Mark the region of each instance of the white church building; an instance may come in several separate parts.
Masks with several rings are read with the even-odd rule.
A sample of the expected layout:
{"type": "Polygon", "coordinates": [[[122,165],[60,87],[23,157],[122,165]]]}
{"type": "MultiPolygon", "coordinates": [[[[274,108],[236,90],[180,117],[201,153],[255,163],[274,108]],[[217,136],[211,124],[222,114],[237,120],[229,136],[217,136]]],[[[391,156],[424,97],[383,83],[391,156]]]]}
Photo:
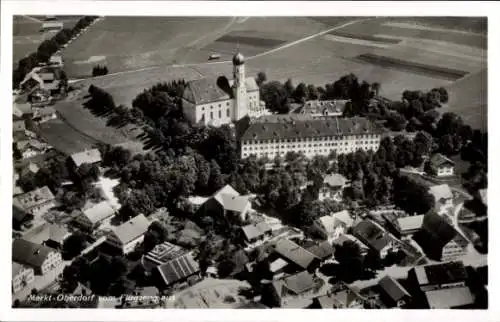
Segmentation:
{"type": "Polygon", "coordinates": [[[230,124],[239,120],[248,115],[253,118],[266,114],[265,103],[260,100],[259,89],[254,78],[245,76],[245,71],[244,56],[240,53],[236,53],[233,57],[233,80],[229,80],[225,83],[219,78],[204,78],[188,82],[184,91],[182,100],[184,113],[193,123],[199,123],[207,125],[218,126],[225,124],[230,124]]]}

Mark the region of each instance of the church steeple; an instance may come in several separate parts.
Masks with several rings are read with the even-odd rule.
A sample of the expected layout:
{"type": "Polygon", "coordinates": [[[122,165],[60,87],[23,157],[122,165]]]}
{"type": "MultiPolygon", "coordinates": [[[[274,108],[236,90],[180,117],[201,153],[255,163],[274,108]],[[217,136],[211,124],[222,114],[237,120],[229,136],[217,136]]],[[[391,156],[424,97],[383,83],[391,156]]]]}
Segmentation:
{"type": "Polygon", "coordinates": [[[233,64],[233,74],[234,86],[233,84],[234,109],[233,113],[235,122],[248,114],[247,107],[247,93],[245,79],[245,73],[244,56],[238,50],[234,55],[232,60],[233,64]]]}

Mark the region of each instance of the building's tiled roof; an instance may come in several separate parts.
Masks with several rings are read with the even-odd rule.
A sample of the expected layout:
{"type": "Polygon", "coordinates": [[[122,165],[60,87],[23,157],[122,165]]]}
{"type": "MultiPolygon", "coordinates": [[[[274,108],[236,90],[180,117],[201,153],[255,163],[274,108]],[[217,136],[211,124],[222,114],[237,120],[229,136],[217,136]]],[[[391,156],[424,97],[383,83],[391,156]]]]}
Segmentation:
{"type": "Polygon", "coordinates": [[[219,101],[231,99],[230,95],[218,86],[217,82],[217,78],[211,77],[207,77],[196,80],[191,81],[187,84],[183,94],[183,98],[188,101],[195,104],[204,104],[219,101]]]}
{"type": "Polygon", "coordinates": [[[415,274],[419,285],[425,285],[448,284],[467,280],[467,272],[464,265],[462,261],[454,261],[452,262],[440,263],[418,266],[414,267],[415,274]]]}
{"type": "Polygon", "coordinates": [[[443,199],[449,199],[453,198],[453,194],[450,188],[447,184],[440,184],[442,185],[437,185],[429,187],[429,193],[433,196],[436,201],[439,201],[443,199]]]}
{"type": "Polygon", "coordinates": [[[14,103],[13,106],[13,114],[19,117],[21,117],[26,114],[30,114],[33,113],[32,109],[31,104],[27,103],[14,103]]]}
{"type": "Polygon", "coordinates": [[[46,185],[44,187],[36,189],[26,193],[16,196],[13,201],[14,205],[24,210],[28,210],[34,207],[56,199],[50,190],[46,185]]]}
{"type": "Polygon", "coordinates": [[[353,229],[354,235],[356,236],[369,245],[375,250],[380,251],[390,243],[392,239],[382,227],[371,220],[366,219],[357,224],[353,229]]]}
{"type": "Polygon", "coordinates": [[[115,235],[124,245],[145,234],[150,224],[149,220],[142,214],[140,214],[135,217],[117,227],[113,229],[115,235]]]}
{"type": "Polygon", "coordinates": [[[221,203],[225,210],[227,210],[237,212],[243,212],[250,202],[248,197],[244,196],[234,196],[226,194],[221,194],[219,199],[223,201],[221,203]]]}
{"type": "Polygon", "coordinates": [[[432,167],[439,167],[443,165],[449,165],[453,166],[455,163],[450,159],[439,153],[435,153],[437,154],[432,155],[429,161],[432,167]]]}
{"type": "Polygon", "coordinates": [[[409,231],[419,229],[423,226],[424,215],[417,215],[415,216],[410,216],[399,218],[396,220],[397,224],[399,227],[400,231],[404,232],[405,231],[409,231]]]}
{"type": "Polygon", "coordinates": [[[315,287],[314,279],[312,275],[306,271],[303,271],[299,273],[288,277],[284,281],[284,286],[296,294],[300,294],[305,292],[315,287]]]}
{"type": "Polygon", "coordinates": [[[332,256],[334,252],[332,245],[328,241],[324,241],[316,245],[310,246],[307,250],[313,254],[317,257],[324,260],[332,256]]]}
{"type": "Polygon", "coordinates": [[[199,272],[199,267],[197,262],[194,258],[192,253],[187,253],[166,263],[159,266],[157,268],[162,278],[167,286],[172,284],[180,280],[188,277],[199,272]]]}
{"type": "Polygon", "coordinates": [[[380,286],[391,298],[394,302],[396,302],[400,300],[404,297],[406,296],[410,297],[410,295],[406,289],[396,280],[390,276],[386,275],[381,279],[378,282],[380,286]]]}
{"type": "Polygon", "coordinates": [[[481,200],[486,207],[487,205],[487,189],[482,189],[478,191],[480,192],[479,193],[481,200]]]}
{"type": "Polygon", "coordinates": [[[312,253],[293,242],[287,239],[281,239],[276,243],[275,248],[276,252],[282,256],[286,259],[294,263],[303,269],[307,269],[311,264],[317,257],[312,253]]]}
{"type": "Polygon", "coordinates": [[[430,291],[425,292],[425,295],[430,309],[448,309],[458,307],[465,306],[473,304],[475,300],[468,286],[464,286],[462,287],[458,287],[441,289],[430,291]]]}
{"type": "Polygon", "coordinates": [[[288,262],[280,258],[277,259],[271,263],[270,264],[270,270],[271,272],[275,272],[279,270],[288,265],[288,262]]]}
{"type": "Polygon", "coordinates": [[[115,211],[107,201],[103,201],[83,211],[83,214],[90,220],[92,224],[95,224],[104,220],[114,215],[115,211]]]}
{"type": "Polygon", "coordinates": [[[58,243],[62,243],[70,234],[68,230],[62,226],[55,224],[45,223],[31,230],[22,237],[26,240],[37,244],[41,244],[49,240],[54,241],[58,243]]]}
{"type": "Polygon", "coordinates": [[[362,242],[354,236],[349,234],[344,234],[340,236],[336,239],[333,242],[334,245],[342,245],[344,242],[349,241],[355,242],[363,250],[368,250],[368,246],[367,246],[362,242]]]}
{"type": "Polygon", "coordinates": [[[337,173],[333,173],[324,177],[323,182],[324,184],[329,186],[332,187],[340,187],[344,186],[347,182],[348,180],[342,175],[337,173]]]}
{"type": "Polygon", "coordinates": [[[242,136],[242,140],[262,140],[279,139],[320,137],[342,135],[350,135],[373,134],[379,131],[375,124],[371,122],[366,118],[359,117],[351,118],[338,118],[333,118],[302,121],[289,121],[269,122],[265,123],[261,122],[251,124],[242,136]]]}
{"type": "Polygon", "coordinates": [[[291,113],[293,114],[278,114],[264,115],[258,118],[254,119],[251,120],[252,124],[256,124],[277,123],[290,123],[296,121],[311,121],[315,119],[310,115],[306,114],[295,114],[291,113]]]}
{"type": "Polygon", "coordinates": [[[33,267],[41,267],[43,263],[51,252],[55,252],[55,250],[46,246],[30,242],[23,239],[14,239],[12,247],[12,260],[19,263],[27,265],[33,267]]]}
{"type": "Polygon", "coordinates": [[[323,101],[319,100],[309,100],[311,101],[306,101],[304,105],[301,110],[301,113],[308,114],[321,114],[325,115],[338,114],[342,114],[346,103],[350,100],[327,100],[323,101]]]}
{"type": "Polygon", "coordinates": [[[248,240],[264,235],[267,232],[271,231],[271,229],[268,224],[264,222],[261,222],[257,224],[250,224],[242,227],[242,230],[248,240]]]}
{"type": "Polygon", "coordinates": [[[81,164],[86,163],[92,164],[101,161],[101,155],[98,149],[90,149],[92,150],[87,150],[73,154],[72,153],[71,158],[78,168],[81,164]]]}
{"type": "Polygon", "coordinates": [[[158,265],[168,262],[168,261],[180,256],[185,253],[186,253],[185,249],[177,245],[172,244],[168,242],[163,243],[155,246],[145,257],[145,259],[154,263],[158,265]]]}

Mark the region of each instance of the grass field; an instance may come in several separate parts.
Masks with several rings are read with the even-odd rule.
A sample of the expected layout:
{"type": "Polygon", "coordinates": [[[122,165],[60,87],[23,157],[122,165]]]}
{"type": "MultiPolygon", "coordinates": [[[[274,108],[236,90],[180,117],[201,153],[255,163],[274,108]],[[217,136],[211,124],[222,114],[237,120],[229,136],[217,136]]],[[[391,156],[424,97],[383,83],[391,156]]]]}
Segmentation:
{"type": "Polygon", "coordinates": [[[97,141],[82,134],[75,130],[59,119],[54,119],[39,125],[38,133],[44,141],[53,146],[57,150],[68,155],[79,152],[83,150],[92,148],[97,142],[97,141]]]}
{"type": "Polygon", "coordinates": [[[67,74],[71,77],[76,78],[89,76],[94,65],[98,63],[106,64],[111,73],[137,69],[149,66],[175,64],[177,57],[182,57],[193,48],[210,43],[220,36],[219,31],[224,30],[231,21],[229,17],[198,18],[180,17],[107,17],[97,23],[75,41],[64,51],[63,56],[66,66],[67,74]],[[101,57],[99,61],[92,61],[92,57],[101,57]]]}
{"type": "MultiPolygon", "coordinates": [[[[41,42],[46,39],[50,39],[56,33],[52,32],[40,32],[43,23],[40,17],[14,16],[13,23],[13,60],[15,64],[24,57],[36,51],[41,42]]],[[[76,16],[60,16],[58,21],[63,22],[65,28],[72,28],[76,23],[80,17],[76,16]]]]}
{"type": "Polygon", "coordinates": [[[440,112],[444,112],[448,111],[456,113],[461,116],[465,123],[470,125],[474,128],[477,128],[487,130],[487,118],[488,110],[487,99],[488,95],[487,90],[487,73],[486,69],[484,69],[475,73],[471,74],[449,86],[448,89],[450,96],[449,104],[440,112]]]}

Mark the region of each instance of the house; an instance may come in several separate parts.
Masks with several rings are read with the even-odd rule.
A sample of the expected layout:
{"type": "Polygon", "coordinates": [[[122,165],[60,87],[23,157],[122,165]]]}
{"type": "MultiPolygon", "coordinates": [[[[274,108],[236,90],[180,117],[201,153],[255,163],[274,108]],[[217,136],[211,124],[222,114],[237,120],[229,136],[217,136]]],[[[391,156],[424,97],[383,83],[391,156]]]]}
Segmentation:
{"type": "Polygon", "coordinates": [[[189,252],[171,260],[161,265],[156,268],[160,281],[161,288],[171,287],[176,284],[181,283],[192,277],[199,278],[200,270],[198,263],[195,259],[193,252],[189,252]]]}
{"type": "Polygon", "coordinates": [[[445,289],[434,290],[425,292],[425,297],[427,302],[428,308],[433,309],[465,309],[474,307],[475,300],[475,296],[471,292],[468,286],[463,286],[461,287],[457,287],[445,289]]]}
{"type": "Polygon", "coordinates": [[[50,106],[45,106],[47,107],[40,108],[36,108],[34,112],[34,116],[33,119],[39,123],[42,123],[57,118],[56,110],[54,107],[50,106]]]}
{"type": "Polygon", "coordinates": [[[175,294],[175,299],[166,301],[166,308],[171,309],[203,309],[212,308],[216,309],[229,308],[241,308],[245,304],[252,304],[243,294],[242,296],[243,291],[251,289],[251,285],[247,282],[233,279],[226,279],[206,278],[199,282],[175,294]]]}
{"type": "Polygon", "coordinates": [[[242,222],[248,220],[249,215],[251,208],[251,203],[248,196],[242,196],[228,184],[215,193],[214,195],[201,205],[197,213],[201,216],[207,216],[215,218],[225,218],[228,220],[234,220],[242,222]]]}
{"type": "Polygon", "coordinates": [[[98,149],[93,149],[89,150],[86,150],[81,152],[75,153],[70,156],[70,165],[74,167],[75,168],[77,168],[84,163],[91,164],[96,164],[98,165],[102,160],[101,155],[98,149]]]}
{"type": "Polygon", "coordinates": [[[451,188],[446,184],[440,184],[442,185],[437,185],[429,187],[429,192],[433,197],[435,201],[435,209],[439,214],[446,213],[447,211],[452,209],[453,205],[453,194],[451,188]]]}
{"type": "Polygon", "coordinates": [[[44,245],[37,244],[18,238],[13,240],[12,249],[12,259],[13,261],[27,266],[33,268],[36,274],[44,275],[60,265],[62,262],[61,254],[57,251],[44,245]]]}
{"type": "Polygon", "coordinates": [[[34,216],[34,217],[38,217],[46,213],[49,209],[54,208],[56,204],[55,197],[47,186],[45,186],[14,197],[13,202],[14,205],[24,211],[34,216]]]}
{"type": "Polygon", "coordinates": [[[31,230],[24,235],[22,238],[33,243],[44,245],[46,245],[55,249],[59,249],[62,248],[64,242],[71,234],[67,229],[62,226],[55,224],[45,223],[31,230]]]}
{"type": "Polygon", "coordinates": [[[62,30],[64,26],[63,22],[57,21],[47,21],[42,24],[41,32],[54,31],[58,31],[62,30]]]}
{"type": "Polygon", "coordinates": [[[431,175],[439,178],[453,176],[454,174],[454,169],[455,163],[450,159],[439,153],[435,153],[437,154],[432,155],[428,161],[425,168],[426,172],[431,175]]]}
{"type": "Polygon", "coordinates": [[[136,246],[144,240],[144,235],[148,229],[150,222],[142,213],[126,222],[117,227],[113,227],[113,229],[107,237],[107,243],[119,249],[123,254],[127,254],[134,250],[136,246]]]}
{"type": "Polygon", "coordinates": [[[324,261],[332,257],[334,253],[334,250],[331,243],[328,241],[324,241],[317,244],[316,244],[307,248],[308,251],[310,252],[322,261],[324,261]]]}
{"type": "Polygon", "coordinates": [[[242,232],[244,241],[249,244],[253,244],[259,241],[264,241],[268,237],[272,237],[272,230],[266,222],[260,222],[256,224],[251,224],[241,227],[242,232]]]}
{"type": "Polygon", "coordinates": [[[292,307],[297,308],[290,304],[295,300],[299,300],[313,295],[317,289],[318,284],[314,277],[306,271],[303,271],[288,277],[282,280],[278,280],[266,282],[263,286],[263,293],[261,299],[262,303],[272,308],[275,307],[292,307]]]}
{"type": "Polygon", "coordinates": [[[408,282],[410,283],[423,292],[425,292],[442,289],[448,289],[458,287],[465,287],[468,274],[462,261],[453,261],[451,262],[439,263],[417,266],[412,268],[408,273],[408,282]]]}
{"type": "Polygon", "coordinates": [[[274,279],[279,279],[283,276],[285,269],[289,264],[289,263],[281,258],[277,258],[277,259],[271,262],[269,266],[270,267],[270,271],[273,273],[274,279]]]}
{"type": "Polygon", "coordinates": [[[27,102],[14,102],[13,105],[13,116],[19,117],[25,119],[25,120],[30,119],[33,115],[31,104],[27,102]]]}
{"type": "Polygon", "coordinates": [[[303,106],[295,110],[295,113],[303,114],[308,115],[315,119],[317,118],[334,117],[341,117],[344,109],[347,102],[350,102],[350,100],[310,100],[305,102],[303,106]]]}
{"type": "Polygon", "coordinates": [[[25,119],[16,115],[13,115],[13,121],[12,126],[13,132],[23,132],[26,130],[26,126],[25,119]]]}
{"type": "Polygon", "coordinates": [[[324,179],[322,187],[320,188],[318,197],[320,201],[327,199],[332,199],[338,202],[342,201],[343,194],[344,188],[348,185],[348,181],[343,175],[336,173],[327,175],[324,179]]]}
{"type": "Polygon", "coordinates": [[[12,262],[12,293],[16,293],[27,287],[34,282],[35,277],[33,268],[24,266],[24,265],[14,262],[12,262]]]}
{"type": "Polygon", "coordinates": [[[164,243],[156,245],[153,249],[144,256],[142,263],[146,271],[149,272],[158,266],[163,264],[188,252],[183,248],[177,245],[172,244],[168,242],[164,242],[164,243]]]}
{"type": "Polygon", "coordinates": [[[52,55],[49,60],[49,64],[54,65],[60,67],[64,66],[63,65],[63,60],[62,55],[58,54],[54,54],[56,55],[52,55]]]}
{"type": "Polygon", "coordinates": [[[26,140],[21,141],[17,141],[18,139],[16,138],[17,145],[19,150],[21,151],[23,159],[31,158],[32,157],[45,153],[50,147],[48,144],[44,143],[32,138],[27,137],[26,135],[26,140]]]}
{"type": "Polygon", "coordinates": [[[254,77],[246,77],[245,72],[244,56],[240,53],[236,53],[233,58],[233,80],[229,80],[225,77],[213,78],[206,77],[188,82],[185,87],[182,97],[182,104],[183,110],[187,118],[193,123],[200,123],[206,125],[218,126],[239,121],[246,116],[253,117],[258,117],[265,113],[265,103],[260,100],[259,88],[256,83],[254,77]]]}
{"type": "Polygon", "coordinates": [[[384,228],[374,221],[369,219],[365,219],[356,225],[353,229],[353,235],[357,238],[364,243],[382,259],[386,257],[390,249],[394,247],[394,239],[386,232],[384,228]]]}
{"type": "Polygon", "coordinates": [[[97,204],[96,204],[85,210],[79,215],[75,217],[75,223],[88,230],[94,230],[97,226],[107,222],[115,215],[115,211],[107,201],[103,201],[97,204]]]}
{"type": "Polygon", "coordinates": [[[161,295],[157,287],[153,286],[143,287],[137,288],[130,294],[125,295],[122,300],[122,308],[155,308],[159,307],[162,303],[161,302],[161,295]]]}
{"type": "Polygon", "coordinates": [[[350,234],[343,234],[333,241],[333,245],[335,246],[339,246],[343,244],[344,242],[349,241],[356,243],[359,247],[361,251],[361,255],[365,256],[368,252],[370,248],[354,236],[350,234]]]}
{"type": "Polygon", "coordinates": [[[12,209],[13,213],[13,220],[12,225],[13,223],[13,229],[17,230],[21,230],[23,226],[24,226],[30,222],[35,218],[32,214],[25,211],[19,207],[14,205],[13,205],[12,209]]]}
{"type": "Polygon", "coordinates": [[[434,212],[429,212],[424,216],[422,228],[418,232],[414,234],[413,238],[419,245],[428,257],[435,260],[448,261],[453,260],[465,254],[469,243],[467,239],[441,216],[434,212]]]}
{"type": "Polygon", "coordinates": [[[405,237],[410,236],[419,231],[423,225],[424,215],[416,215],[414,216],[408,216],[395,219],[394,221],[388,223],[393,225],[392,229],[398,237],[405,237]]]}
{"type": "Polygon", "coordinates": [[[32,162],[29,162],[29,163],[23,166],[20,170],[20,175],[23,176],[29,175],[31,174],[35,175],[39,170],[39,169],[38,165],[32,162]]]}
{"type": "Polygon", "coordinates": [[[315,225],[317,226],[326,233],[328,240],[332,240],[337,238],[341,235],[345,233],[348,228],[352,227],[354,221],[347,210],[344,210],[339,212],[324,216],[319,218],[315,221],[315,225]]]}
{"type": "Polygon", "coordinates": [[[320,260],[314,254],[286,238],[283,238],[278,241],[275,246],[275,252],[291,264],[294,264],[298,268],[302,270],[314,271],[320,264],[320,260]]]}
{"type": "Polygon", "coordinates": [[[331,309],[333,308],[338,309],[363,309],[364,298],[359,295],[359,288],[349,286],[343,283],[335,288],[335,286],[325,295],[320,296],[313,299],[313,303],[310,308],[331,309]]]}
{"type": "Polygon", "coordinates": [[[395,279],[387,275],[379,280],[378,284],[382,291],[381,294],[381,299],[384,304],[389,308],[395,307],[402,308],[406,307],[410,302],[411,296],[407,290],[395,279]]]}

